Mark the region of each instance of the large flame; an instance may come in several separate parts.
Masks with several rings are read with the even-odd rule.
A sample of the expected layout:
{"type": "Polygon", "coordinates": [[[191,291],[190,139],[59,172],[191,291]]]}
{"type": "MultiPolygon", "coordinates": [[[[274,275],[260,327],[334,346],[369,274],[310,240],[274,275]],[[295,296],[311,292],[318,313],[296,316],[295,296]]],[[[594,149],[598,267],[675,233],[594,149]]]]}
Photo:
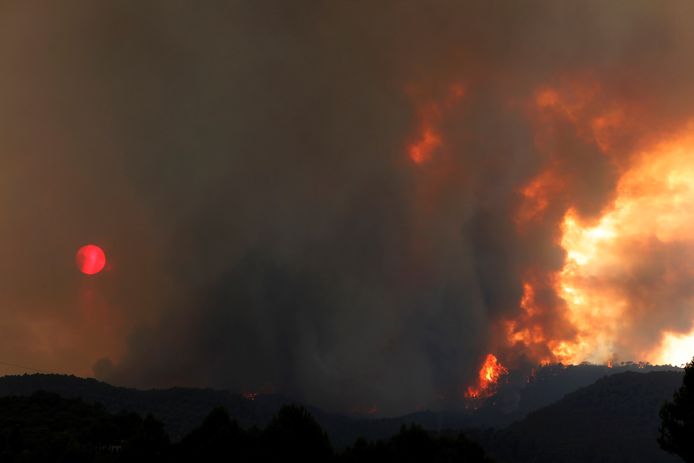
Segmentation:
{"type": "MultiPolygon", "coordinates": [[[[567,252],[566,264],[559,276],[557,289],[567,304],[569,319],[577,330],[577,339],[565,360],[573,362],[584,360],[603,362],[625,349],[643,360],[659,363],[681,364],[689,360],[694,353],[692,340],[655,325],[652,329],[661,331],[661,343],[656,346],[633,346],[619,337],[621,333],[627,334],[639,311],[672,311],[673,307],[659,307],[651,303],[652,298],[645,295],[637,300],[634,296],[639,290],[670,291],[683,283],[683,278],[694,276],[694,263],[682,265],[674,261],[665,262],[660,269],[657,263],[644,261],[651,258],[650,248],[672,245],[684,252],[694,248],[694,237],[691,233],[694,219],[694,127],[688,127],[683,133],[640,154],[631,168],[626,171],[619,181],[615,201],[596,224],[584,224],[573,210],[569,210],[564,219],[561,245],[567,252]],[[655,280],[644,281],[642,288],[616,283],[626,281],[636,273],[636,267],[652,266],[655,280]]],[[[689,330],[694,313],[694,305],[682,308],[690,313],[685,328],[689,330]]],[[[694,294],[684,294],[685,299],[691,299],[694,294]]],[[[664,304],[672,298],[663,298],[660,302],[664,304]]]]}
{"type": "MultiPolygon", "coordinates": [[[[678,365],[688,362],[694,353],[694,261],[694,214],[694,123],[667,133],[649,130],[643,110],[636,104],[610,99],[603,94],[600,85],[590,79],[566,81],[561,88],[540,87],[524,107],[535,128],[535,142],[543,167],[517,192],[520,199],[514,218],[519,236],[530,236],[539,230],[555,230],[545,236],[564,251],[563,266],[553,268],[528,266],[522,285],[522,293],[515,316],[498,320],[502,341],[490,340],[490,350],[500,349],[505,362],[514,368],[517,359],[524,358],[540,364],[555,362],[570,364],[589,362],[611,365],[616,359],[678,365]],[[567,146],[556,142],[567,134],[567,126],[577,142],[597,152],[614,173],[614,183],[608,188],[613,194],[602,201],[602,210],[586,213],[576,201],[577,192],[590,188],[589,180],[576,175],[565,161],[567,146]]],[[[431,161],[435,153],[445,154],[449,148],[444,142],[441,129],[448,114],[465,94],[462,86],[453,86],[442,98],[419,98],[419,128],[416,140],[407,148],[409,156],[416,166],[431,161]]],[[[497,382],[509,371],[493,354],[488,354],[480,370],[475,384],[465,389],[466,398],[485,398],[495,394],[497,382]]]]}
{"type": "Polygon", "coordinates": [[[501,377],[508,374],[508,370],[503,366],[493,354],[488,354],[478,374],[478,380],[476,385],[468,387],[464,394],[466,398],[476,399],[489,397],[495,394],[497,385],[501,377]]]}
{"type": "MultiPolygon", "coordinates": [[[[558,273],[543,276],[531,275],[525,283],[518,317],[505,322],[506,337],[511,345],[523,345],[530,356],[541,362],[579,363],[583,362],[608,363],[617,358],[678,365],[687,362],[694,354],[694,329],[689,334],[694,318],[694,289],[689,289],[689,282],[694,280],[694,264],[676,253],[694,253],[694,237],[691,233],[694,221],[694,125],[689,125],[680,132],[646,145],[638,152],[620,159],[621,171],[613,199],[597,219],[585,220],[574,207],[567,207],[561,222],[559,244],[565,251],[565,264],[558,273]],[[548,309],[537,304],[535,293],[541,285],[550,286],[563,301],[564,307],[552,307],[570,327],[571,335],[553,336],[549,334],[544,317],[548,309]],[[675,324],[672,317],[659,317],[658,313],[678,314],[675,324]],[[678,300],[681,307],[663,306],[678,300]]],[[[614,135],[624,123],[624,111],[610,107],[599,115],[587,119],[582,112],[586,101],[594,97],[594,86],[580,87],[579,97],[567,102],[554,90],[541,90],[536,96],[535,104],[542,109],[550,108],[574,125],[578,133],[589,139],[607,156],[611,156],[614,135]]],[[[554,195],[563,191],[562,177],[549,166],[519,192],[525,198],[515,218],[520,231],[525,233],[528,223],[542,218],[554,195]]]]}

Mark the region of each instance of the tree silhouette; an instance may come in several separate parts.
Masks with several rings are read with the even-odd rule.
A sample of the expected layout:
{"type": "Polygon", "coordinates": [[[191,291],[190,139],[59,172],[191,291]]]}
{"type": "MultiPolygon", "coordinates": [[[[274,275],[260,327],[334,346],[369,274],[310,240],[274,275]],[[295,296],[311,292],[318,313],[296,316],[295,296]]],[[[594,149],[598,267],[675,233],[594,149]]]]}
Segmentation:
{"type": "Polygon", "coordinates": [[[263,438],[265,448],[269,451],[267,456],[270,461],[299,461],[304,462],[327,461],[332,457],[333,453],[329,438],[312,416],[304,407],[296,405],[289,405],[281,408],[264,431],[263,438]]]}
{"type": "Polygon", "coordinates": [[[687,462],[694,462],[694,359],[685,368],[683,383],[679,390],[674,394],[672,402],[666,402],[661,409],[660,413],[661,421],[660,432],[658,443],[662,449],[680,456],[687,462]]]}
{"type": "Polygon", "coordinates": [[[171,443],[162,423],[151,415],[144,417],[132,412],[109,413],[102,405],[65,398],[49,393],[39,392],[30,396],[0,397],[0,463],[42,463],[48,461],[62,463],[143,463],[147,462],[178,463],[234,462],[239,463],[261,462],[390,463],[422,462],[439,463],[486,462],[482,448],[461,434],[431,433],[417,426],[403,426],[398,434],[386,440],[370,441],[358,438],[353,447],[337,453],[333,452],[328,436],[306,408],[297,405],[283,406],[265,428],[244,429],[221,407],[213,409],[200,425],[177,442],[171,443]]]}
{"type": "Polygon", "coordinates": [[[416,425],[401,426],[400,432],[386,441],[381,440],[374,442],[370,442],[364,439],[358,439],[352,447],[347,449],[341,456],[341,461],[347,463],[413,463],[417,462],[440,463],[474,463],[485,463],[489,461],[486,457],[483,449],[477,444],[470,441],[462,434],[450,434],[431,433],[416,425]]]}
{"type": "Polygon", "coordinates": [[[131,430],[131,436],[122,448],[121,458],[128,462],[150,461],[154,458],[161,460],[167,454],[169,447],[169,438],[164,429],[163,423],[159,421],[150,414],[143,420],[138,418],[131,430]]]}
{"type": "Polygon", "coordinates": [[[429,433],[419,426],[413,425],[408,426],[402,426],[399,433],[392,437],[391,442],[391,447],[396,461],[409,462],[425,461],[434,457],[438,449],[438,445],[429,433]]]}
{"type": "Polygon", "coordinates": [[[243,453],[247,448],[243,431],[235,421],[231,420],[225,408],[217,407],[211,411],[198,428],[192,430],[180,443],[177,455],[178,461],[222,461],[245,460],[243,453]]]}
{"type": "Polygon", "coordinates": [[[134,413],[109,414],[101,405],[84,402],[79,399],[67,399],[51,393],[37,392],[30,396],[0,397],[0,462],[23,463],[51,461],[56,462],[86,463],[93,462],[125,462],[164,461],[170,444],[162,423],[150,416],[144,419],[134,413]]]}

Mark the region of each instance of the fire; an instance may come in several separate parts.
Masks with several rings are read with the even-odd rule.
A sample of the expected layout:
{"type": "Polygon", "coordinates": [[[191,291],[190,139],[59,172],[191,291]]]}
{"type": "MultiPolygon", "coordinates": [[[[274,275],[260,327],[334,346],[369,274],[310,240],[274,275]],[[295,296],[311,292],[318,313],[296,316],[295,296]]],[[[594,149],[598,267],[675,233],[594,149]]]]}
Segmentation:
{"type": "Polygon", "coordinates": [[[584,361],[607,362],[614,353],[631,354],[649,362],[678,364],[694,355],[694,337],[684,337],[672,332],[676,327],[654,315],[659,311],[669,311],[672,307],[658,307],[671,299],[671,291],[681,292],[684,328],[689,329],[694,318],[694,292],[682,286],[694,273],[694,265],[674,255],[662,264],[651,262],[653,249],[667,251],[672,248],[684,253],[694,250],[694,239],[690,235],[694,220],[694,127],[689,127],[685,132],[640,154],[632,167],[625,172],[618,183],[616,199],[604,215],[594,224],[583,223],[574,210],[569,210],[564,219],[561,245],[566,251],[566,264],[559,275],[557,291],[567,303],[569,319],[578,332],[569,361],[584,361]],[[632,343],[632,326],[653,317],[655,324],[647,328],[662,331],[659,347],[632,343]],[[641,287],[629,283],[640,274],[644,274],[641,287]],[[648,294],[646,286],[654,293],[648,294]]]}
{"type": "Polygon", "coordinates": [[[468,387],[465,393],[465,397],[468,398],[476,399],[489,397],[495,394],[497,385],[501,377],[508,374],[508,370],[503,366],[493,354],[488,354],[479,372],[477,385],[468,387]]]}
{"type": "Polygon", "coordinates": [[[558,271],[543,275],[530,271],[524,282],[517,315],[501,324],[511,351],[520,347],[524,354],[540,363],[559,362],[570,364],[588,362],[611,364],[618,358],[679,366],[694,356],[694,287],[690,288],[694,272],[694,241],[691,231],[694,226],[694,122],[678,132],[643,140],[629,153],[614,152],[625,132],[634,133],[640,116],[629,112],[630,106],[598,101],[600,85],[570,83],[565,89],[543,88],[536,93],[533,102],[537,117],[537,146],[547,159],[546,167],[519,190],[520,203],[514,218],[520,234],[532,233],[536,224],[542,224],[549,207],[556,214],[556,204],[566,203],[557,236],[557,243],[565,252],[564,266],[558,271]],[[558,119],[573,126],[581,142],[593,145],[613,163],[618,175],[613,197],[597,217],[584,218],[565,193],[572,180],[560,169],[562,152],[554,152],[552,125],[558,119]],[[548,288],[560,298],[554,308],[538,305],[537,291],[548,288]]]}
{"type": "Polygon", "coordinates": [[[659,346],[656,350],[651,359],[652,363],[676,365],[677,366],[683,366],[692,361],[692,357],[694,357],[694,329],[690,332],[685,334],[681,334],[669,331],[663,332],[661,342],[659,346]]]}
{"type": "MultiPolygon", "coordinates": [[[[678,251],[685,254],[694,252],[694,239],[690,235],[694,219],[694,126],[689,126],[685,131],[669,140],[655,144],[637,155],[618,181],[615,198],[597,220],[585,221],[573,207],[566,211],[562,222],[560,244],[566,253],[565,264],[555,277],[555,290],[566,305],[564,317],[575,333],[568,339],[552,339],[548,337],[542,324],[535,323],[533,315],[539,310],[534,303],[534,285],[528,281],[524,285],[524,293],[519,303],[521,311],[516,319],[507,322],[507,337],[510,344],[520,343],[528,348],[544,344],[551,350],[551,360],[567,363],[593,362],[598,363],[611,362],[615,356],[675,365],[685,363],[694,355],[694,332],[682,335],[681,330],[690,330],[694,319],[694,289],[688,290],[688,283],[694,275],[694,265],[676,255],[666,256],[663,263],[654,263],[652,253],[678,251]],[[676,324],[657,314],[673,308],[657,305],[671,300],[677,295],[681,305],[676,324]],[[639,333],[644,330],[654,331],[653,342],[639,333]],[[642,287],[632,281],[637,277],[642,279],[642,287]]],[[[539,184],[535,180],[528,188],[539,184]]]]}
{"type": "MultiPolygon", "coordinates": [[[[557,259],[546,259],[536,266],[532,255],[519,266],[522,278],[516,313],[494,321],[498,335],[490,346],[512,368],[528,359],[541,365],[550,363],[577,364],[587,362],[611,365],[625,360],[678,365],[688,362],[694,353],[694,242],[694,122],[666,133],[645,123],[653,118],[637,103],[610,98],[600,84],[589,78],[555,82],[556,86],[542,86],[521,106],[532,123],[539,167],[515,191],[512,220],[520,239],[547,239],[556,246],[557,259]],[[607,172],[592,199],[590,175],[578,173],[583,165],[565,151],[574,149],[607,172]]],[[[420,125],[406,153],[416,166],[435,161],[440,169],[427,169],[423,172],[448,171],[455,163],[437,161],[452,158],[453,139],[445,139],[446,122],[467,92],[459,84],[436,96],[416,97],[420,125]]],[[[475,384],[465,389],[465,398],[485,398],[496,394],[498,381],[509,371],[493,354],[486,355],[475,384]]],[[[439,183],[447,182],[458,177],[432,176],[439,183]]]]}
{"type": "Polygon", "coordinates": [[[608,212],[596,226],[583,226],[573,210],[568,210],[563,222],[563,235],[561,243],[566,252],[566,262],[557,279],[557,292],[567,304],[566,318],[576,330],[575,340],[562,342],[552,350],[554,355],[565,363],[579,363],[583,361],[602,363],[611,359],[615,351],[615,344],[624,315],[628,309],[627,303],[618,293],[603,285],[596,277],[603,275],[607,278],[608,273],[620,264],[614,260],[614,254],[610,253],[610,247],[617,245],[619,241],[615,218],[608,212]]]}

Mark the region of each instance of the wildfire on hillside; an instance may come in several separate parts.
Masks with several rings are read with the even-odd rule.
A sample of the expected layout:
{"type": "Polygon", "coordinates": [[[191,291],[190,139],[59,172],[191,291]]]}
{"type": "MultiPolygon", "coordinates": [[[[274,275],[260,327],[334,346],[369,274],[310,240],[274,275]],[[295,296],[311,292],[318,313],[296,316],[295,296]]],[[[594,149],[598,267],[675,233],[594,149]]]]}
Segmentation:
{"type": "Polygon", "coordinates": [[[466,398],[475,399],[487,398],[495,394],[498,383],[501,378],[509,373],[508,371],[493,354],[488,354],[479,372],[477,385],[468,387],[464,394],[466,398]]]}
{"type": "MultiPolygon", "coordinates": [[[[517,191],[519,201],[512,220],[519,237],[528,237],[550,230],[548,236],[562,253],[562,263],[555,268],[537,268],[529,261],[514,316],[497,319],[498,333],[489,348],[498,352],[511,369],[523,358],[537,365],[552,363],[575,364],[590,362],[610,365],[616,360],[632,360],[678,365],[689,360],[694,349],[694,330],[682,333],[682,325],[692,328],[691,304],[694,299],[694,291],[688,283],[694,275],[694,240],[690,232],[694,223],[694,122],[667,133],[652,134],[642,125],[645,118],[638,106],[608,96],[598,82],[586,78],[566,81],[556,87],[542,86],[519,107],[534,129],[536,148],[545,160],[542,168],[517,191]],[[563,148],[555,143],[560,131],[570,131],[576,140],[589,146],[601,156],[614,174],[613,194],[600,210],[587,213],[571,200],[571,190],[584,187],[563,160],[563,148]],[[666,309],[672,316],[662,316],[662,300],[676,301],[678,306],[666,309]]],[[[434,160],[434,152],[452,149],[440,129],[447,116],[447,108],[466,103],[460,99],[469,96],[467,90],[448,93],[443,103],[430,103],[421,114],[421,128],[417,141],[408,147],[409,156],[415,167],[427,162],[447,163],[445,156],[434,160]]],[[[510,371],[491,352],[485,358],[474,383],[465,389],[464,397],[478,399],[494,395],[498,381],[510,371]]]]}

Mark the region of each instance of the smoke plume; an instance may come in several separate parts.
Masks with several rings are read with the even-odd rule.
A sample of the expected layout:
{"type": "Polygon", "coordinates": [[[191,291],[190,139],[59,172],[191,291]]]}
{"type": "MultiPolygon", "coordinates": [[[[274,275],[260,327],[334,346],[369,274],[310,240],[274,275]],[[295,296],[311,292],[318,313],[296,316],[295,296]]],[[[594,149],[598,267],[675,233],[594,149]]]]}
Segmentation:
{"type": "Polygon", "coordinates": [[[284,393],[327,408],[357,412],[375,408],[385,414],[458,404],[490,351],[510,369],[545,361],[661,360],[663,335],[680,336],[692,328],[694,242],[685,232],[693,223],[687,179],[694,95],[692,5],[687,2],[613,1],[554,1],[204,2],[75,2],[4,2],[0,7],[0,208],[4,218],[0,227],[0,300],[5,317],[1,349],[11,361],[42,369],[91,374],[116,383],[143,387],[189,385],[284,393]],[[87,279],[73,270],[72,253],[89,241],[105,248],[110,264],[104,275],[87,279]],[[667,163],[649,171],[655,158],[667,163]]]}

